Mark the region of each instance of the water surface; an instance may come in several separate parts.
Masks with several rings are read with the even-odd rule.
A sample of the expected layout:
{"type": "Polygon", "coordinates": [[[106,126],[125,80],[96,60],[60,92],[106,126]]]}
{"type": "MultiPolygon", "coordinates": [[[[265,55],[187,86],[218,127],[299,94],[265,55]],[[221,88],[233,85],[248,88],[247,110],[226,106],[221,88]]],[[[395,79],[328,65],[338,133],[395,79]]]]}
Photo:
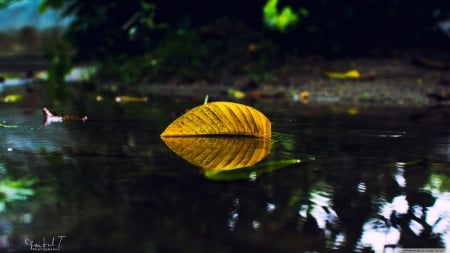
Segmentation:
{"type": "Polygon", "coordinates": [[[18,188],[32,190],[33,194],[15,192],[21,199],[8,199],[0,215],[0,248],[4,251],[12,250],[29,251],[31,247],[43,246],[44,242],[63,251],[134,252],[381,252],[385,249],[416,248],[450,248],[450,201],[449,132],[443,124],[427,124],[410,121],[407,115],[399,115],[399,120],[383,117],[383,113],[370,116],[339,114],[308,116],[294,111],[308,109],[294,105],[289,110],[284,106],[261,103],[251,104],[265,113],[272,121],[273,136],[270,154],[260,163],[290,159],[300,159],[304,162],[246,179],[219,181],[207,179],[199,168],[174,154],[159,137],[163,129],[180,114],[202,101],[165,100],[161,101],[151,99],[146,103],[118,104],[113,99],[98,101],[88,98],[82,103],[54,106],[50,109],[59,112],[88,116],[88,122],[72,121],[43,126],[41,106],[6,105],[0,113],[1,121],[18,127],[0,129],[0,172],[4,180],[23,182],[18,188]]]}

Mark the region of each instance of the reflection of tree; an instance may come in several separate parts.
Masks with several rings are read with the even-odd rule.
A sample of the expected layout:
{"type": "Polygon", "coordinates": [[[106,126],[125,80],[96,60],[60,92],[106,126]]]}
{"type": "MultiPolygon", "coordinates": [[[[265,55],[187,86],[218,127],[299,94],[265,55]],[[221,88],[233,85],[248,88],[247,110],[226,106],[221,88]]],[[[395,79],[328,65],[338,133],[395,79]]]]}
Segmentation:
{"type": "MultiPolygon", "coordinates": [[[[267,202],[255,207],[252,198],[240,195],[232,200],[227,223],[228,228],[239,237],[249,234],[258,234],[257,239],[251,238],[266,249],[288,252],[302,250],[326,252],[333,249],[341,252],[349,252],[373,250],[377,252],[384,252],[385,247],[396,248],[408,247],[417,248],[444,248],[443,241],[448,240],[450,202],[444,198],[436,198],[422,188],[429,181],[428,168],[419,166],[404,168],[400,163],[394,168],[376,164],[360,164],[362,168],[372,168],[372,171],[353,169],[355,160],[343,161],[339,170],[332,169],[328,172],[319,171],[314,167],[318,164],[305,164],[300,168],[294,169],[296,178],[302,178],[302,185],[289,184],[290,179],[271,177],[277,182],[284,182],[283,186],[279,185],[265,192],[267,202]],[[280,192],[292,192],[288,199],[276,198],[280,192]],[[242,214],[257,213],[264,209],[264,215],[247,217],[242,214]],[[271,247],[263,243],[271,237],[271,247]],[[373,179],[374,174],[379,176],[373,179]]],[[[326,167],[325,163],[318,167],[326,167]]]]}
{"type": "Polygon", "coordinates": [[[366,247],[370,247],[377,252],[384,252],[385,247],[390,248],[446,248],[445,239],[448,235],[450,230],[448,224],[450,201],[442,196],[436,198],[430,192],[421,190],[429,181],[429,169],[422,166],[413,166],[405,169],[401,165],[397,165],[401,175],[396,178],[399,182],[405,182],[405,184],[399,183],[399,187],[403,192],[387,201],[381,203],[379,212],[377,216],[366,221],[363,227],[363,231],[359,246],[366,247]],[[447,224],[442,227],[442,223],[447,224]]]}

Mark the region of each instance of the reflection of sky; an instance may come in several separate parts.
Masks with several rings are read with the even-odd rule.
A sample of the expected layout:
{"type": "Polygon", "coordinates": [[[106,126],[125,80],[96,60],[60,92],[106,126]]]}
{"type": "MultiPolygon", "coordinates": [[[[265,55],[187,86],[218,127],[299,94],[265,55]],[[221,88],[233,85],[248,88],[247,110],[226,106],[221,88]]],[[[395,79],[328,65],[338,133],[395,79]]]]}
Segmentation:
{"type": "MultiPolygon", "coordinates": [[[[400,230],[393,226],[390,221],[391,216],[398,217],[405,214],[409,208],[405,195],[401,195],[394,198],[392,202],[385,203],[381,208],[381,212],[380,214],[384,218],[375,218],[368,221],[363,225],[363,234],[361,238],[361,245],[364,247],[370,247],[376,252],[384,252],[385,246],[397,246],[400,239],[400,230]]],[[[432,228],[432,233],[440,236],[445,248],[450,246],[450,193],[444,193],[436,197],[436,200],[433,206],[426,208],[425,213],[423,207],[415,205],[410,208],[415,218],[420,219],[425,218],[426,223],[432,228]]],[[[408,228],[417,236],[419,236],[425,228],[418,221],[412,219],[409,221],[408,228]]]]}
{"type": "MultiPolygon", "coordinates": [[[[434,205],[427,207],[423,207],[419,205],[410,205],[405,195],[399,195],[393,198],[391,202],[384,201],[380,206],[379,217],[368,220],[363,226],[363,232],[360,241],[359,247],[368,247],[377,252],[385,252],[385,247],[402,247],[399,245],[401,229],[391,223],[392,218],[399,218],[409,212],[414,216],[409,220],[408,227],[418,238],[425,229],[419,221],[424,220],[432,229],[432,235],[439,236],[445,248],[450,247],[450,193],[446,192],[441,192],[440,182],[436,182],[436,177],[431,176],[429,184],[423,189],[431,193],[435,199],[434,205]]],[[[404,168],[402,163],[397,163],[397,171],[395,175],[395,179],[400,188],[404,188],[407,182],[403,174],[404,168]]]]}
{"type": "Polygon", "coordinates": [[[333,188],[325,183],[318,183],[311,192],[309,199],[311,203],[310,205],[301,205],[298,213],[302,218],[306,219],[308,215],[312,216],[316,220],[318,228],[322,230],[327,240],[330,244],[329,246],[333,249],[338,249],[340,245],[344,242],[346,237],[344,233],[340,232],[336,234],[336,227],[340,224],[340,219],[335,211],[332,206],[332,200],[331,200],[333,188]]]}
{"type": "MultiPolygon", "coordinates": [[[[450,249],[450,179],[448,175],[450,168],[445,161],[449,161],[450,139],[439,139],[433,142],[433,148],[438,147],[435,151],[427,146],[425,157],[429,158],[431,163],[418,163],[416,154],[404,162],[382,164],[384,171],[378,171],[381,180],[373,183],[369,180],[351,181],[349,194],[365,193],[358,196],[357,202],[364,197],[373,198],[363,202],[371,209],[364,209],[363,215],[369,215],[363,220],[349,221],[352,230],[347,230],[347,223],[342,221],[341,212],[347,211],[335,207],[334,202],[343,200],[335,197],[339,188],[326,179],[317,181],[311,190],[308,186],[308,191],[290,195],[289,204],[289,219],[295,212],[296,230],[300,235],[300,243],[312,243],[310,238],[316,238],[329,250],[341,250],[348,247],[354,247],[353,252],[401,252],[402,248],[406,248],[419,245],[435,248],[450,249]],[[317,228],[321,231],[316,235],[317,228]],[[430,158],[444,158],[439,160],[430,158]],[[356,222],[357,230],[353,226],[356,222]],[[315,230],[310,230],[313,225],[315,230]]],[[[256,231],[264,231],[266,221],[253,216],[249,222],[243,214],[240,198],[235,198],[232,203],[227,225],[230,231],[236,231],[239,223],[256,231]]],[[[277,202],[266,201],[264,208],[266,215],[274,214],[276,218],[279,212],[284,212],[284,207],[277,202]]],[[[441,249],[435,252],[445,252],[441,249]]]]}
{"type": "MultiPolygon", "coordinates": [[[[359,240],[355,246],[355,251],[363,252],[368,249],[374,252],[400,252],[401,248],[405,246],[400,243],[403,233],[409,233],[418,238],[425,236],[432,238],[439,238],[444,248],[450,247],[450,194],[441,186],[444,184],[441,175],[435,176],[431,175],[429,182],[423,189],[419,189],[431,194],[436,200],[429,206],[425,206],[411,202],[407,193],[399,193],[388,200],[381,196],[376,200],[378,208],[374,216],[367,219],[362,226],[362,232],[359,240]]],[[[321,180],[311,189],[307,202],[303,202],[298,205],[297,214],[301,220],[305,221],[312,218],[326,240],[328,249],[339,250],[346,242],[348,234],[341,228],[342,224],[341,219],[333,206],[334,188],[321,180]]],[[[227,225],[229,231],[234,231],[240,220],[241,203],[239,198],[235,198],[232,203],[227,225]]],[[[408,183],[405,173],[405,163],[397,163],[393,175],[399,189],[405,191],[408,183]]],[[[279,209],[275,204],[266,201],[265,211],[269,215],[279,209]]],[[[254,218],[250,224],[251,230],[259,231],[264,223],[254,218]]],[[[359,192],[367,191],[367,185],[362,182],[356,185],[359,192]]]]}
{"type": "Polygon", "coordinates": [[[67,18],[62,19],[59,12],[51,9],[48,9],[44,14],[40,14],[38,9],[41,0],[24,0],[17,3],[11,5],[4,9],[0,10],[0,30],[19,29],[25,26],[33,26],[39,29],[44,29],[57,26],[66,26],[70,23],[71,19],[67,18]]]}
{"type": "Polygon", "coordinates": [[[450,248],[450,193],[442,193],[436,196],[436,200],[433,206],[427,208],[427,215],[425,220],[428,224],[432,226],[432,232],[435,234],[439,234],[442,241],[446,248],[450,248]]]}

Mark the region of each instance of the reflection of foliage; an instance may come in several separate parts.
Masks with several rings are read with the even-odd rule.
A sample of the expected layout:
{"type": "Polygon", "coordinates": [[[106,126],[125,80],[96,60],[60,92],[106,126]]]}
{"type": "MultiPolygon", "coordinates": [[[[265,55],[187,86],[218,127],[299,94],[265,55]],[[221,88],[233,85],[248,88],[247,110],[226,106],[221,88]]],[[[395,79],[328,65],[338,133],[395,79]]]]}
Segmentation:
{"type": "Polygon", "coordinates": [[[15,201],[20,200],[26,200],[30,196],[34,194],[34,191],[30,188],[36,181],[31,179],[11,180],[0,180],[0,212],[4,211],[6,207],[6,203],[15,201]]]}
{"type": "Polygon", "coordinates": [[[272,152],[280,152],[281,154],[285,154],[289,156],[295,148],[296,143],[296,139],[294,135],[292,134],[283,133],[277,132],[273,132],[273,140],[271,144],[272,148],[272,152]]]}
{"type": "Polygon", "coordinates": [[[431,173],[429,181],[425,187],[425,189],[430,191],[433,192],[437,191],[438,192],[450,192],[450,177],[446,175],[442,174],[431,173]]]}

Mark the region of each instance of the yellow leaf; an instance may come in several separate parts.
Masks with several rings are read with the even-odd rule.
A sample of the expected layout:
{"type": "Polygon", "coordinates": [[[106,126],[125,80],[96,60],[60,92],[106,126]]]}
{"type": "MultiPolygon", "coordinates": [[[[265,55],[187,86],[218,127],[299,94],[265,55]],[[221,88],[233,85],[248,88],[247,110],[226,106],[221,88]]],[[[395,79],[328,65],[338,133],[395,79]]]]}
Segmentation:
{"type": "Polygon", "coordinates": [[[351,107],[353,108],[349,108],[347,111],[348,114],[351,115],[357,115],[359,111],[358,108],[351,107]]]}
{"type": "Polygon", "coordinates": [[[257,163],[269,154],[270,150],[270,139],[255,138],[247,137],[204,137],[206,136],[196,137],[192,136],[190,137],[182,137],[172,138],[162,137],[162,139],[173,152],[187,161],[201,168],[206,172],[213,172],[236,169],[251,166],[257,163]]]}
{"type": "Polygon", "coordinates": [[[304,92],[300,92],[298,97],[299,97],[300,102],[304,104],[308,104],[310,100],[311,93],[307,91],[302,91],[304,92]]]}
{"type": "Polygon", "coordinates": [[[182,136],[215,135],[232,135],[249,136],[261,138],[271,138],[271,123],[267,117],[257,110],[249,106],[231,102],[213,102],[198,106],[189,111],[175,120],[162,132],[161,137],[182,136]]]}
{"type": "Polygon", "coordinates": [[[6,95],[3,100],[4,102],[8,103],[12,103],[20,101],[22,98],[23,97],[19,94],[9,94],[11,95],[6,95]]]}
{"type": "Polygon", "coordinates": [[[337,79],[356,79],[360,78],[360,73],[357,71],[359,70],[350,70],[346,72],[326,72],[325,74],[328,78],[337,79]]]}

